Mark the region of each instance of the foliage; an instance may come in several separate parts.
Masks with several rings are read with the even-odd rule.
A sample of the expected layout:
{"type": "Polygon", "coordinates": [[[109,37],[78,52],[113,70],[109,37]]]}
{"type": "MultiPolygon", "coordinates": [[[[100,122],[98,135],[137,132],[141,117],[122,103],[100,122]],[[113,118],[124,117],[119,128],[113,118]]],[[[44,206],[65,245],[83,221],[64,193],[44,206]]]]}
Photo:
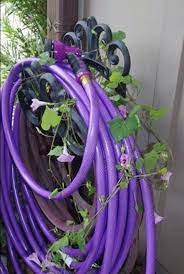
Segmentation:
{"type": "Polygon", "coordinates": [[[21,22],[31,30],[34,32],[38,30],[40,25],[45,31],[46,29],[46,22],[47,8],[46,3],[48,1],[42,0],[28,0],[30,1],[24,0],[1,0],[1,4],[9,4],[6,15],[8,16],[12,14],[16,14],[20,19],[21,22]]]}
{"type": "Polygon", "coordinates": [[[48,154],[48,156],[56,156],[56,157],[60,156],[63,150],[63,147],[59,146],[57,146],[51,150],[50,151],[48,154]]]}
{"type": "Polygon", "coordinates": [[[90,197],[94,194],[96,190],[91,181],[89,179],[86,183],[86,185],[88,192],[89,197],[90,197]]]}
{"type": "Polygon", "coordinates": [[[138,130],[139,126],[139,121],[137,115],[134,115],[130,116],[125,120],[122,118],[118,116],[113,119],[109,122],[110,128],[111,133],[117,142],[121,141],[124,137],[125,138],[134,133],[138,130]]]}
{"type": "Polygon", "coordinates": [[[57,196],[58,192],[59,194],[59,189],[57,188],[53,190],[49,196],[49,200],[50,199],[54,197],[57,196]]]}
{"type": "Polygon", "coordinates": [[[61,119],[61,117],[60,117],[55,109],[52,109],[47,106],[46,107],[46,108],[42,117],[42,121],[41,125],[42,129],[46,131],[50,129],[52,127],[54,128],[55,127],[60,123],[61,119]]]}
{"type": "Polygon", "coordinates": [[[112,39],[116,41],[117,40],[121,41],[125,39],[126,37],[126,36],[125,32],[121,31],[116,31],[118,32],[113,32],[112,37],[112,39]]]}
{"type": "Polygon", "coordinates": [[[1,82],[4,82],[7,74],[11,68],[18,60],[22,58],[34,56],[38,56],[43,51],[44,45],[44,40],[46,33],[46,5],[47,1],[43,0],[33,0],[29,1],[21,0],[2,0],[0,5],[5,7],[5,13],[1,21],[1,31],[6,39],[1,39],[1,82]],[[15,25],[11,22],[15,22],[15,25]]]}
{"type": "Polygon", "coordinates": [[[121,180],[119,184],[121,189],[124,189],[128,187],[129,181],[127,180],[122,180],[122,182],[121,180]]]}
{"type": "Polygon", "coordinates": [[[48,252],[52,254],[52,262],[54,262],[58,265],[60,265],[63,258],[59,255],[62,254],[59,252],[64,252],[64,248],[70,245],[70,246],[77,247],[83,252],[85,251],[86,245],[86,232],[85,230],[89,224],[89,218],[88,216],[89,214],[87,209],[83,210],[78,210],[78,212],[82,218],[82,228],[78,231],[65,232],[60,238],[51,245],[48,251],[48,252]]]}
{"type": "Polygon", "coordinates": [[[55,63],[55,59],[51,58],[49,54],[49,52],[42,52],[39,56],[39,61],[40,65],[44,65],[47,64],[51,65],[55,63]]]}

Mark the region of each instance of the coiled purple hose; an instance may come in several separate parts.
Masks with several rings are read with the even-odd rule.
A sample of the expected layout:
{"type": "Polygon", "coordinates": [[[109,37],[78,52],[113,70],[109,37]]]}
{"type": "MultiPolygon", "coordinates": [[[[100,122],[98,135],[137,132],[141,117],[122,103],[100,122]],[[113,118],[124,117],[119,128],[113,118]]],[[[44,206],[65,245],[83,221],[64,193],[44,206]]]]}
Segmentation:
{"type": "MultiPolygon", "coordinates": [[[[1,181],[1,211],[7,234],[7,241],[11,260],[14,267],[15,273],[23,273],[17,259],[19,256],[34,273],[42,273],[41,267],[28,259],[29,255],[36,251],[40,260],[44,260],[47,250],[47,242],[53,243],[56,239],[46,222],[46,218],[38,206],[33,193],[48,200],[50,192],[42,187],[32,176],[28,170],[20,154],[20,135],[19,137],[21,110],[17,104],[13,119],[13,108],[18,88],[20,84],[19,75],[23,65],[30,65],[36,58],[31,58],[17,63],[9,74],[2,88],[1,109],[1,181]],[[22,195],[27,202],[22,205],[22,195]]],[[[147,245],[146,274],[155,274],[155,227],[152,194],[149,182],[145,179],[132,179],[127,189],[121,190],[115,195],[103,211],[97,218],[93,235],[87,244],[85,254],[78,249],[68,247],[63,251],[73,258],[70,266],[78,273],[90,273],[91,265],[99,259],[103,257],[101,267],[94,273],[118,273],[125,262],[133,242],[137,227],[137,213],[135,207],[135,195],[141,190],[144,205],[147,245]],[[81,258],[80,262],[75,261],[75,257],[81,258]]],[[[118,111],[113,105],[99,85],[93,79],[83,86],[79,83],[68,65],[59,65],[45,66],[44,71],[52,73],[63,86],[71,98],[76,98],[76,107],[88,128],[88,133],[83,158],[79,171],[71,183],[59,194],[52,199],[62,201],[74,193],[86,179],[88,173],[93,163],[94,167],[97,193],[95,197],[96,201],[96,212],[100,209],[101,205],[98,198],[102,195],[106,197],[111,194],[120,176],[115,166],[119,162],[121,144],[116,144],[111,135],[108,128],[108,121],[118,115],[118,111]]],[[[139,151],[134,149],[134,140],[131,136],[123,140],[127,153],[134,156],[134,162],[139,156],[139,151]]],[[[54,267],[51,273],[71,273],[68,271],[59,269],[54,267]]],[[[132,165],[132,174],[136,175],[137,171],[132,165]]],[[[6,273],[5,269],[0,265],[1,273],[6,273]]]]}

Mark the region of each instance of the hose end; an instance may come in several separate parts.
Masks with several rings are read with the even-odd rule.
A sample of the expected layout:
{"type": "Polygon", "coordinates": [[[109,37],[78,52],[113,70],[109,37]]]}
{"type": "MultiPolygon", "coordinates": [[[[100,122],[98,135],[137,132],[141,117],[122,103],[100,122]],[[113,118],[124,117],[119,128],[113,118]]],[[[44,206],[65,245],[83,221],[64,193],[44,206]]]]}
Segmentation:
{"type": "Polygon", "coordinates": [[[76,76],[79,82],[86,83],[86,81],[84,81],[84,78],[88,78],[88,82],[87,80],[88,83],[91,78],[91,72],[90,72],[85,64],[82,59],[77,57],[76,55],[72,53],[68,53],[67,56],[68,61],[72,68],[74,73],[76,76]]]}
{"type": "Polygon", "coordinates": [[[66,45],[63,43],[61,41],[48,39],[46,37],[45,42],[45,51],[49,52],[50,56],[54,58],[55,59],[57,63],[62,63],[68,53],[72,53],[76,55],[77,56],[81,56],[81,49],[73,46],[70,46],[66,45]]]}

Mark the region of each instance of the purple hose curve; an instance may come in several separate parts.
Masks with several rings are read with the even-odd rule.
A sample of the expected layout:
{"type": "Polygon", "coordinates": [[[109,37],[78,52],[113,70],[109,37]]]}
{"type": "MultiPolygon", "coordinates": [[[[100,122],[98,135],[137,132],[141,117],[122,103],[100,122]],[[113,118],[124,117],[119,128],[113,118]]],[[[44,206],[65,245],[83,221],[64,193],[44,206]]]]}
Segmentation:
{"type": "MultiPolygon", "coordinates": [[[[32,61],[37,59],[32,58],[16,64],[10,73],[2,89],[1,108],[1,145],[0,149],[1,153],[1,209],[2,215],[6,228],[10,257],[16,273],[22,273],[21,269],[15,257],[17,253],[34,273],[42,273],[41,268],[27,258],[31,253],[36,252],[40,260],[44,259],[47,251],[46,248],[48,242],[54,242],[56,238],[46,223],[46,217],[40,209],[33,195],[35,193],[43,198],[48,199],[50,192],[42,187],[31,175],[27,169],[23,161],[19,151],[20,141],[19,131],[20,123],[20,109],[17,104],[14,116],[14,124],[12,130],[12,119],[13,107],[17,90],[20,84],[19,73],[22,67],[22,63],[29,65],[32,61]],[[14,214],[14,208],[10,201],[10,196],[12,192],[17,214],[14,214]],[[22,198],[19,194],[21,192],[24,198],[23,201],[27,203],[23,207],[22,198]]],[[[99,216],[97,216],[93,234],[87,244],[85,254],[76,248],[65,248],[64,252],[72,257],[79,257],[83,260],[77,263],[74,259],[70,266],[79,273],[88,273],[92,264],[96,262],[99,258],[103,258],[101,268],[94,272],[103,274],[114,273],[118,273],[125,262],[134,239],[137,225],[137,213],[135,209],[134,198],[138,188],[140,187],[145,210],[145,217],[147,244],[147,251],[146,274],[155,274],[155,230],[153,204],[152,196],[149,182],[144,179],[140,181],[133,179],[130,183],[128,188],[117,193],[99,216]]],[[[77,82],[70,68],[65,65],[54,65],[49,67],[45,66],[44,70],[53,74],[60,82],[68,93],[70,97],[76,99],[76,108],[86,124],[88,128],[88,133],[82,163],[80,168],[76,176],[70,184],[58,195],[54,199],[61,200],[73,194],[80,186],[85,181],[87,174],[93,163],[94,164],[95,176],[97,191],[97,197],[103,195],[106,197],[111,194],[118,180],[119,176],[115,166],[119,161],[121,144],[116,144],[113,139],[109,131],[107,122],[119,114],[117,109],[113,105],[99,85],[94,80],[83,86],[77,82]]],[[[139,150],[134,151],[134,141],[133,137],[129,137],[122,141],[126,148],[126,153],[134,155],[134,161],[139,157],[139,150]]],[[[53,268],[53,273],[71,273],[64,270],[53,268]]],[[[97,198],[96,205],[96,211],[100,210],[100,203],[97,198]]],[[[1,263],[0,264],[0,269],[2,273],[6,273],[1,263]]],[[[132,174],[136,175],[136,170],[132,166],[132,174]]]]}

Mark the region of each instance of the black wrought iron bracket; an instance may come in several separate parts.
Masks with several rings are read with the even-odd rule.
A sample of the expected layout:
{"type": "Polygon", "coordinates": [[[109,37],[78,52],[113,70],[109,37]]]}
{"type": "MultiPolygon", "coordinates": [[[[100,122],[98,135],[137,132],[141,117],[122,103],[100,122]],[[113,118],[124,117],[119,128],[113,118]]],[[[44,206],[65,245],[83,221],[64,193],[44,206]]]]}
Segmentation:
{"type": "Polygon", "coordinates": [[[95,17],[91,16],[84,20],[80,20],[75,24],[73,32],[67,32],[63,37],[62,41],[66,44],[75,46],[81,49],[83,54],[83,58],[85,58],[87,65],[94,66],[96,65],[97,70],[101,69],[102,74],[105,68],[108,69],[111,65],[118,66],[122,67],[122,75],[125,76],[129,74],[131,64],[130,55],[127,47],[123,41],[114,41],[113,38],[112,32],[110,28],[107,24],[98,24],[95,17]],[[106,50],[102,53],[106,55],[105,58],[108,62],[108,64],[104,64],[103,61],[104,57],[101,56],[102,51],[100,47],[103,44],[106,50]]]}

